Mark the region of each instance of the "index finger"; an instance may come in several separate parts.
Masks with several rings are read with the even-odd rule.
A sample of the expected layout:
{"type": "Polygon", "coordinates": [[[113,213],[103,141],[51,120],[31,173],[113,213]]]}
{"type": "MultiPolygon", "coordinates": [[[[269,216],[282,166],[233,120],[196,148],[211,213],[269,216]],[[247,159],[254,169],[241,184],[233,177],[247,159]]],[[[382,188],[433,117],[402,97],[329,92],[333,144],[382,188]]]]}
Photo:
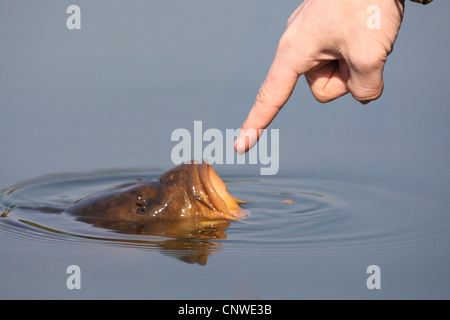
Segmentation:
{"type": "Polygon", "coordinates": [[[298,68],[298,63],[294,60],[297,60],[292,51],[280,41],[274,60],[264,81],[260,88],[255,100],[254,104],[242,126],[240,133],[235,142],[234,147],[238,153],[243,154],[256,144],[259,138],[259,133],[269,125],[283,106],[287,102],[293,91],[300,75],[309,70],[313,66],[301,66],[304,68],[298,68]],[[251,141],[245,138],[245,132],[248,130],[254,130],[257,134],[256,138],[251,141]]]}

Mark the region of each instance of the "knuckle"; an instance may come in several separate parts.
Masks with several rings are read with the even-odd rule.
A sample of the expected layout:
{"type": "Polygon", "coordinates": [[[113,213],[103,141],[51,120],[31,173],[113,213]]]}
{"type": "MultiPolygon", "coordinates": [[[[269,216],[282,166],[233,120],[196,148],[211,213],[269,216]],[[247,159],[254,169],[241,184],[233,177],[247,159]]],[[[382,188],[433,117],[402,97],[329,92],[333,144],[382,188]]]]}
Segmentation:
{"type": "Polygon", "coordinates": [[[267,96],[266,91],[264,87],[264,84],[262,84],[257,93],[256,97],[256,101],[259,103],[264,105],[265,104],[267,100],[267,96]]]}
{"type": "Polygon", "coordinates": [[[361,74],[370,74],[379,70],[383,68],[386,60],[386,55],[381,53],[373,52],[359,52],[351,57],[350,62],[355,70],[357,70],[361,74]]]}
{"type": "Polygon", "coordinates": [[[350,91],[353,97],[357,100],[363,103],[366,103],[377,99],[382,95],[383,89],[382,87],[378,87],[368,88],[358,87],[360,88],[352,88],[350,91]]]}
{"type": "Polygon", "coordinates": [[[326,94],[323,90],[319,90],[317,91],[313,91],[313,95],[318,102],[322,103],[326,103],[331,101],[335,99],[336,98],[328,94],[326,94]]]}

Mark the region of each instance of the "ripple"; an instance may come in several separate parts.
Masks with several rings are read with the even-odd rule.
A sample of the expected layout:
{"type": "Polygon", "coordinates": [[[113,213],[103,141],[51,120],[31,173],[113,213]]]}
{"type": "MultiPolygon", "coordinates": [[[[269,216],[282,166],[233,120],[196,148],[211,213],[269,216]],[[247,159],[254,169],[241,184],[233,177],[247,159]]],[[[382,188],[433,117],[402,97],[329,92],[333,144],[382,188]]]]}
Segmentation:
{"type": "Polygon", "coordinates": [[[258,186],[253,187],[252,195],[258,194],[258,200],[251,207],[252,214],[245,224],[234,226],[229,233],[235,249],[246,250],[251,243],[252,249],[269,251],[273,253],[311,251],[322,251],[333,252],[340,251],[395,250],[416,247],[426,248],[438,243],[449,243],[449,233],[444,226],[435,223],[436,219],[441,220],[445,212],[441,204],[443,199],[435,199],[436,194],[415,189],[410,186],[392,182],[361,179],[316,177],[285,177],[261,181],[258,186]]]}
{"type": "Polygon", "coordinates": [[[0,212],[9,211],[6,217],[0,218],[0,238],[26,243],[30,241],[44,245],[83,246],[129,247],[151,249],[187,262],[204,264],[208,256],[221,252],[262,250],[274,254],[289,254],[309,251],[330,252],[343,251],[396,250],[411,247],[427,248],[437,243],[448,243],[449,235],[444,225],[434,223],[435,218],[442,219],[445,212],[442,206],[442,194],[435,190],[422,190],[404,184],[370,179],[339,177],[296,176],[284,177],[266,177],[224,176],[230,192],[245,200],[253,201],[244,206],[253,213],[244,222],[232,222],[229,227],[220,231],[226,234],[224,238],[201,241],[190,239],[173,239],[161,236],[141,235],[126,235],[90,226],[64,214],[52,213],[50,209],[45,213],[28,210],[34,206],[57,208],[86,195],[120,183],[159,176],[160,172],[145,170],[121,170],[80,174],[53,175],[31,180],[0,191],[0,212]]]}

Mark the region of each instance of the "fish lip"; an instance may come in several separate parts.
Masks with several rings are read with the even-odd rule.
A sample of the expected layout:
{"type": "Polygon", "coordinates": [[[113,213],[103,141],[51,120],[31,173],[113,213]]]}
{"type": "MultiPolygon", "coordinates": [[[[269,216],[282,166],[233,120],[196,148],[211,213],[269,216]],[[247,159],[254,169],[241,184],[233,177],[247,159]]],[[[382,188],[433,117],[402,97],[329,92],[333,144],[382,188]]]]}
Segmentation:
{"type": "MultiPolygon", "coordinates": [[[[223,217],[230,220],[241,220],[240,218],[248,215],[247,210],[239,209],[237,213],[231,212],[226,202],[220,195],[216,188],[217,188],[217,180],[219,180],[225,185],[221,178],[216,174],[215,179],[211,179],[211,174],[214,170],[209,163],[203,161],[203,162],[197,164],[197,171],[199,179],[207,195],[209,200],[213,206],[216,211],[222,213],[223,217]]],[[[221,191],[224,192],[231,198],[226,189],[221,191]]]]}
{"type": "Polygon", "coordinates": [[[208,197],[212,204],[213,204],[214,208],[221,212],[226,213],[229,211],[227,206],[223,199],[219,196],[213,183],[210,178],[210,165],[204,161],[203,163],[199,164],[197,168],[198,168],[198,172],[199,178],[208,197]]]}

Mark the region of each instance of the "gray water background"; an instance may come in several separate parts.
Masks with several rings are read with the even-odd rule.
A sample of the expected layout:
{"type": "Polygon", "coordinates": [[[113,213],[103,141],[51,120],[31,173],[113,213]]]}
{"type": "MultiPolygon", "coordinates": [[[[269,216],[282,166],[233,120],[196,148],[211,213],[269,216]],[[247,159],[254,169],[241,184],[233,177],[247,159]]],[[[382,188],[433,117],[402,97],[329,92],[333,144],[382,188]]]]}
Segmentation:
{"type": "MultiPolygon", "coordinates": [[[[408,217],[408,197],[399,197],[395,207],[419,229],[425,220],[428,232],[441,232],[432,249],[368,250],[367,254],[356,254],[351,250],[323,250],[294,250],[285,255],[253,248],[250,233],[239,233],[240,226],[230,229],[229,239],[236,231],[240,249],[218,254],[204,267],[182,263],[176,260],[137,249],[122,250],[93,246],[59,246],[46,242],[21,242],[5,236],[0,246],[1,254],[0,295],[4,298],[233,298],[236,290],[244,290],[249,297],[280,298],[450,298],[449,243],[448,219],[450,176],[448,83],[449,77],[448,1],[436,1],[425,7],[407,2],[405,18],[397,41],[385,69],[385,91],[380,99],[364,107],[347,96],[327,104],[320,104],[313,99],[302,77],[293,95],[271,126],[280,130],[280,177],[338,176],[342,181],[357,176],[370,188],[372,181],[385,181],[380,185],[402,184],[416,200],[425,195],[422,210],[408,217]],[[84,287],[79,291],[70,291],[65,286],[67,264],[82,264],[84,287]],[[368,290],[365,285],[367,265],[381,265],[383,286],[381,290],[368,290]]],[[[202,120],[204,128],[239,128],[253,102],[256,93],[265,76],[290,13],[297,7],[298,1],[190,2],[126,1],[6,1],[0,2],[0,69],[0,187],[4,188],[24,180],[60,172],[82,172],[102,169],[155,167],[163,170],[172,167],[170,134],[177,128],[192,128],[194,120],[202,120]],[[68,30],[66,8],[73,3],[81,7],[81,30],[68,30]]],[[[261,179],[258,166],[226,166],[223,170],[261,179]]],[[[378,211],[388,214],[388,204],[378,211]]],[[[262,189],[268,194],[270,187],[268,182],[262,189]]],[[[316,187],[317,179],[306,180],[316,187]]],[[[377,210],[371,205],[369,213],[375,214],[377,210]]],[[[399,217],[393,213],[393,225],[399,217]]]]}

